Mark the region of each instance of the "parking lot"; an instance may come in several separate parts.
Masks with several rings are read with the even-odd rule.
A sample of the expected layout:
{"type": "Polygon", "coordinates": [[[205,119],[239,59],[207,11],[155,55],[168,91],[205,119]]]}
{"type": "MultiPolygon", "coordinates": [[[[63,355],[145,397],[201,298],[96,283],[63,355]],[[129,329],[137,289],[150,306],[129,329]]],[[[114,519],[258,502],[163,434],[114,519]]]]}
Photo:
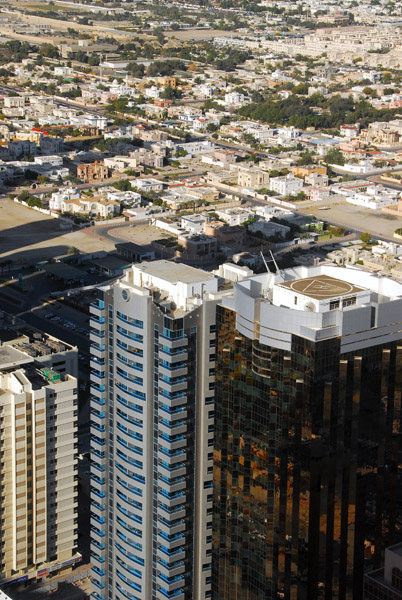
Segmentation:
{"type": "Polygon", "coordinates": [[[50,320],[67,329],[71,329],[77,333],[86,336],[84,337],[89,337],[89,330],[88,328],[77,325],[77,323],[74,323],[59,316],[53,312],[48,312],[43,315],[43,318],[50,320]]]}

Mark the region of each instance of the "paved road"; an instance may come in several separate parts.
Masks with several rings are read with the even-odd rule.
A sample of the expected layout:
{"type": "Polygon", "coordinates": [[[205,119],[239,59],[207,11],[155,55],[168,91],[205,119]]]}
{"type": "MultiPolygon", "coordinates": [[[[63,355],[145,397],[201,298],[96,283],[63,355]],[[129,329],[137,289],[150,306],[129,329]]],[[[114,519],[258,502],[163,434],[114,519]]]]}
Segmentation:
{"type": "Polygon", "coordinates": [[[369,180],[382,185],[389,188],[394,189],[398,191],[402,191],[402,183],[399,185],[392,182],[387,181],[381,178],[381,176],[372,176],[367,178],[369,180]]]}
{"type": "MultiPolygon", "coordinates": [[[[104,113],[105,108],[88,108],[83,105],[73,101],[60,100],[51,95],[48,98],[53,100],[58,105],[79,110],[94,115],[98,116],[104,113]]],[[[3,84],[0,84],[0,92],[7,94],[13,92],[25,92],[27,91],[15,86],[11,86],[3,84]]],[[[48,95],[41,92],[41,95],[46,96],[48,95]]]]}

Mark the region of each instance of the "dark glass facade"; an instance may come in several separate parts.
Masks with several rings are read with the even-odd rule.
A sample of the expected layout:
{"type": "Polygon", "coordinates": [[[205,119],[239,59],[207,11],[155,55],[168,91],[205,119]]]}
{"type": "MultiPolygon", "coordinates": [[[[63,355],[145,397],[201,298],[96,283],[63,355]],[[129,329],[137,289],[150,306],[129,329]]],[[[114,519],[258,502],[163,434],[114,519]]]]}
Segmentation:
{"type": "Polygon", "coordinates": [[[228,309],[218,306],[215,415],[213,547],[213,596],[214,600],[322,599],[361,599],[363,595],[363,574],[365,570],[381,567],[383,548],[402,539],[397,517],[402,501],[402,487],[397,480],[400,457],[400,418],[402,363],[402,342],[376,346],[342,355],[339,337],[315,343],[293,335],[291,352],[265,346],[236,332],[236,314],[228,309]]]}

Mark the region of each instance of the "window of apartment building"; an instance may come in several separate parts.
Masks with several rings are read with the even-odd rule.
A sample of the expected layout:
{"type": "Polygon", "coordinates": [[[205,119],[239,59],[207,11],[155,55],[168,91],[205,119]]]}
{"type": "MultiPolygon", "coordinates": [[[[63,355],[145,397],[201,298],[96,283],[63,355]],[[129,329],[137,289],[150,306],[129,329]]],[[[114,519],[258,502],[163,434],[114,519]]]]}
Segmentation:
{"type": "Polygon", "coordinates": [[[343,307],[351,306],[356,304],[357,300],[357,298],[355,297],[351,297],[343,300],[343,307]]]}

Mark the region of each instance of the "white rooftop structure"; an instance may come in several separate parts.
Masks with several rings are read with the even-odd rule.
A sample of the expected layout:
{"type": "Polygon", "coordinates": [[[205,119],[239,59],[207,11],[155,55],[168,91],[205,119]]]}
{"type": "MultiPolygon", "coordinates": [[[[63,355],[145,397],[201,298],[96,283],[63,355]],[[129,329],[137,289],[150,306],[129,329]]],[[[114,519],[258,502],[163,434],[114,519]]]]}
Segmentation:
{"type": "Polygon", "coordinates": [[[402,284],[387,277],[383,277],[354,268],[342,268],[332,265],[322,265],[314,267],[299,267],[275,273],[267,273],[251,277],[235,284],[233,298],[224,298],[224,304],[236,311],[237,316],[236,327],[241,333],[266,345],[291,350],[292,336],[297,335],[315,341],[337,337],[341,339],[342,352],[350,351],[400,339],[402,335],[402,284]]]}
{"type": "Polygon", "coordinates": [[[166,260],[159,260],[135,265],[126,274],[126,280],[141,289],[143,295],[147,292],[156,290],[164,292],[167,300],[172,300],[178,309],[188,310],[190,303],[195,305],[202,300],[204,295],[218,291],[218,280],[213,274],[183,264],[171,262],[166,260]]]}

